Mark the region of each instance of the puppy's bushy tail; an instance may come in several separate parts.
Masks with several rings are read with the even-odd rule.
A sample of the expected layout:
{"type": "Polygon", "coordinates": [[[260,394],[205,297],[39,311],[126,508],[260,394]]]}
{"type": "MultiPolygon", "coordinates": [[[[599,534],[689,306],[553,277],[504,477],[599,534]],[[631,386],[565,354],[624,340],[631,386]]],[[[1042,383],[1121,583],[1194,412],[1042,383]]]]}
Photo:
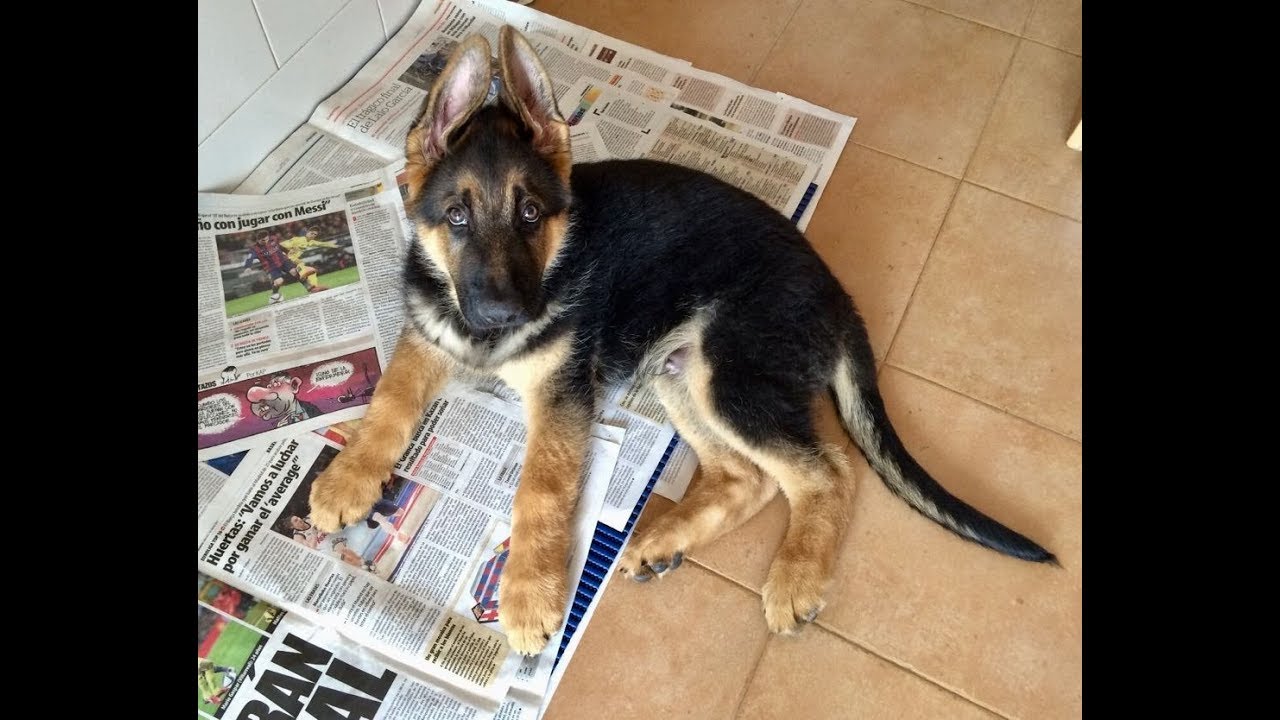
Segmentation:
{"type": "Polygon", "coordinates": [[[859,446],[870,464],[892,492],[920,513],[960,536],[1003,554],[1029,561],[1058,564],[1055,556],[1031,540],[999,523],[951,494],[929,475],[907,451],[890,422],[878,389],[871,346],[861,319],[854,316],[845,357],[838,362],[831,384],[839,415],[846,430],[859,446]]]}

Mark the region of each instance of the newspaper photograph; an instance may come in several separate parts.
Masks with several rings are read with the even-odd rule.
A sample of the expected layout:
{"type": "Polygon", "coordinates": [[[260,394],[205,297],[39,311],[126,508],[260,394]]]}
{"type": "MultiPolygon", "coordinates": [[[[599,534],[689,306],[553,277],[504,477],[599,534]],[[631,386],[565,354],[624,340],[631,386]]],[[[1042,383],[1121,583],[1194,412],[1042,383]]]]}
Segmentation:
{"type": "Polygon", "coordinates": [[[418,679],[337,633],[302,619],[237,588],[198,572],[198,650],[197,707],[199,717],[238,719],[284,717],[300,720],[329,720],[340,717],[374,720],[487,720],[495,715],[418,679]]]}
{"type": "Polygon", "coordinates": [[[406,232],[401,194],[391,169],[383,170],[274,196],[256,197],[203,193],[198,195],[198,355],[197,410],[198,460],[250,447],[256,439],[274,438],[363,415],[404,323],[399,281],[406,232]]]}

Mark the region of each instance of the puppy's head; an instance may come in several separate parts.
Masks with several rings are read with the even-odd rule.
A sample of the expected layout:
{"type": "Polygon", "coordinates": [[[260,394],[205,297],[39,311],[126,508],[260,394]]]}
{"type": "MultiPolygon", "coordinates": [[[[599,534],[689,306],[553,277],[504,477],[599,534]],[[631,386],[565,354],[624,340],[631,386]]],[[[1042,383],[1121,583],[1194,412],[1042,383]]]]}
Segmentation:
{"type": "Polygon", "coordinates": [[[514,329],[539,317],[547,308],[541,282],[557,257],[567,230],[571,161],[568,126],[556,107],[552,83],[533,48],[525,38],[508,26],[501,29],[499,44],[500,97],[496,103],[485,105],[491,82],[490,48],[483,36],[473,35],[457,48],[429,94],[424,112],[407,138],[406,154],[409,195],[406,209],[417,228],[417,246],[408,260],[430,266],[421,268],[447,285],[447,293],[473,337],[484,337],[514,329]]]}

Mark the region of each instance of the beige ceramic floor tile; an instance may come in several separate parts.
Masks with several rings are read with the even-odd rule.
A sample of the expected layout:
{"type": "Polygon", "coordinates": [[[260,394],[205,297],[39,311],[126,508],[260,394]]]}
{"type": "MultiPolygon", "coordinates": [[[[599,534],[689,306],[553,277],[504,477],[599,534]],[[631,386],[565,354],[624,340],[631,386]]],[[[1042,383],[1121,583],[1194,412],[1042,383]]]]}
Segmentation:
{"type": "Polygon", "coordinates": [[[1069,148],[1065,143],[1077,123],[1082,95],[1082,58],[1034,43],[1022,41],[966,176],[968,180],[1076,219],[1082,219],[1082,153],[1069,148]]]}
{"type": "Polygon", "coordinates": [[[888,366],[880,379],[889,414],[909,451],[945,488],[990,516],[1042,544],[1059,557],[1063,568],[1014,560],[956,537],[907,507],[878,480],[868,477],[859,486],[854,515],[820,623],[875,651],[1012,718],[1078,718],[1081,712],[1082,624],[1082,445],[888,366]]]}
{"type": "Polygon", "coordinates": [[[865,651],[819,628],[809,628],[795,637],[776,637],[771,639],[749,686],[738,716],[738,720],[775,720],[786,717],[801,720],[872,719],[899,720],[999,720],[997,716],[931,683],[865,651]]]}
{"type": "Polygon", "coordinates": [[[846,147],[805,234],[855,300],[867,326],[876,358],[883,359],[903,314],[958,183],[955,179],[880,153],[850,144],[846,147]]]}
{"type": "Polygon", "coordinates": [[[806,0],[753,81],[756,86],[781,91],[859,118],[851,139],[959,178],[973,152],[1018,39],[1006,33],[899,0],[806,0]]]}
{"type": "Polygon", "coordinates": [[[1035,0],[912,0],[918,3],[947,13],[988,25],[1013,34],[1021,33],[1035,0]]]}
{"type": "Polygon", "coordinates": [[[923,272],[919,285],[888,356],[889,363],[1076,438],[1081,438],[1082,382],[1082,229],[1081,224],[964,182],[923,272]]]}
{"type": "Polygon", "coordinates": [[[656,0],[640,3],[627,0],[547,0],[534,6],[541,11],[662,54],[692,62],[695,67],[747,82],[757,70],[800,0],[782,0],[778,2],[763,2],[748,0],[725,0],[692,3],[681,0],[656,0]]]}
{"type": "Polygon", "coordinates": [[[596,720],[600,718],[681,718],[713,720],[730,719],[768,635],[759,597],[690,562],[664,579],[641,584],[614,574],[549,707],[544,720],[596,720]]]}
{"type": "Polygon", "coordinates": [[[1023,34],[1026,37],[1078,55],[1082,55],[1082,0],[1038,0],[1023,34]]]}

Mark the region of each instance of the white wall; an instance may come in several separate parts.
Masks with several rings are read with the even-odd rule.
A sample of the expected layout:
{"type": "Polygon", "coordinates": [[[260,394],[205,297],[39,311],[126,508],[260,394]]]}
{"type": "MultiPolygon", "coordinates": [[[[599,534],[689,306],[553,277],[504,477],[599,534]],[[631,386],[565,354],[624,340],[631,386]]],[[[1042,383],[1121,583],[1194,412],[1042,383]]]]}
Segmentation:
{"type": "Polygon", "coordinates": [[[316,105],[350,79],[402,25],[416,7],[419,0],[198,0],[198,191],[231,191],[279,143],[309,118],[316,105]]]}

